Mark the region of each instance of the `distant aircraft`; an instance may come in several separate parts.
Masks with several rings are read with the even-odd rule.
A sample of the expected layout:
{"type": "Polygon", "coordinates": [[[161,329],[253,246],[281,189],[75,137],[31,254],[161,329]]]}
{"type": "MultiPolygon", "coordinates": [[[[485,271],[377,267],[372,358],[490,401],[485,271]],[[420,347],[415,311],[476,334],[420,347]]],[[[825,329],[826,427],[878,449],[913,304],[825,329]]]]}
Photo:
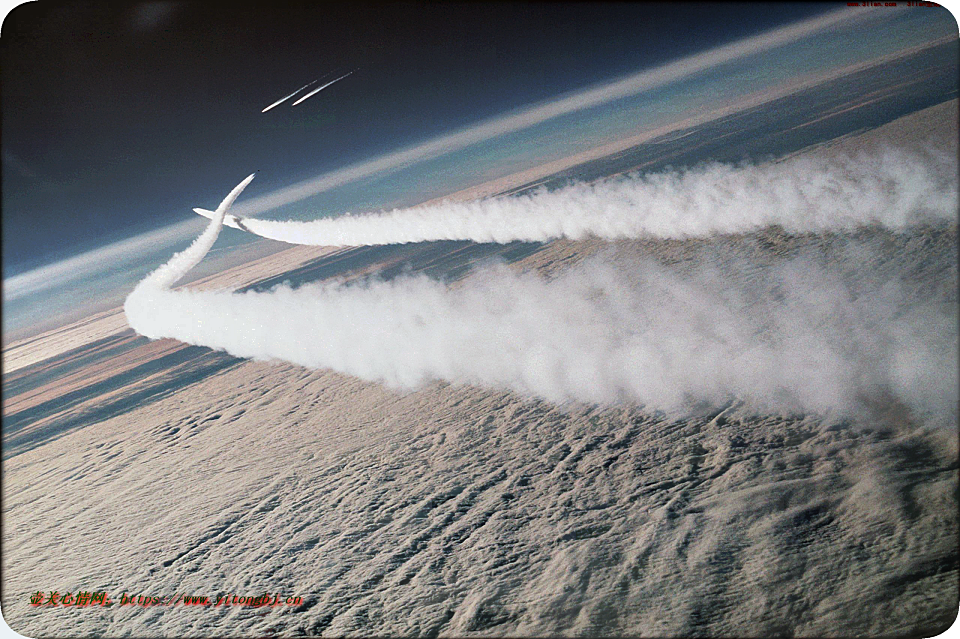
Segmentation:
{"type": "Polygon", "coordinates": [[[335,79],[321,86],[300,98],[291,105],[292,106],[299,104],[317,93],[342,79],[343,79],[355,72],[350,70],[350,72],[335,79]]]}
{"type": "Polygon", "coordinates": [[[323,76],[307,84],[263,109],[262,114],[270,110],[289,99],[300,92],[319,81],[323,76]]]}
{"type": "MultiPolygon", "coordinates": [[[[329,73],[303,86],[292,93],[280,99],[263,109],[261,113],[265,113],[270,110],[288,100],[302,91],[330,75],[329,73]]],[[[292,104],[297,105],[322,90],[354,73],[355,70],[326,83],[303,96],[292,104]]]]}

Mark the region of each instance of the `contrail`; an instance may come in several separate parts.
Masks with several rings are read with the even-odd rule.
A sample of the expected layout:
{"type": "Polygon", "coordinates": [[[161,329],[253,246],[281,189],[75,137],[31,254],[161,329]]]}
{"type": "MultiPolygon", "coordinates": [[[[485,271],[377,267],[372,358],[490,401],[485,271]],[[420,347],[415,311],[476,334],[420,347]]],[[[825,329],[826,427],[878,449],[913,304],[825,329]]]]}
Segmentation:
{"type": "MultiPolygon", "coordinates": [[[[722,274],[707,265],[686,273],[644,260],[627,265],[594,258],[549,280],[501,267],[481,269],[454,287],[421,275],[359,284],[282,285],[263,292],[172,290],[153,285],[137,287],[124,304],[129,324],[150,339],[172,338],[247,358],[280,360],[311,368],[330,369],[397,388],[415,389],[435,380],[507,390],[560,403],[572,400],[600,404],[639,402],[654,410],[681,411],[701,401],[715,406],[737,398],[760,410],[857,411],[862,397],[885,396],[909,405],[916,415],[950,416],[957,406],[957,319],[955,305],[949,303],[950,280],[926,282],[919,297],[897,276],[876,277],[873,269],[885,239],[869,244],[850,238],[844,263],[824,263],[818,244],[779,264],[763,265],[744,258],[722,260],[722,274]]],[[[928,257],[950,263],[957,259],[953,253],[928,257]]]]}
{"type": "Polygon", "coordinates": [[[305,95],[300,98],[291,105],[294,106],[300,103],[314,95],[320,91],[339,81],[340,80],[345,78],[352,74],[355,71],[351,71],[344,75],[337,78],[332,81],[325,84],[305,95]]]}
{"type": "Polygon", "coordinates": [[[321,77],[309,83],[298,89],[292,93],[282,98],[276,102],[263,109],[262,114],[281,104],[290,98],[299,93],[308,87],[314,84],[323,78],[321,77]]]}
{"type": "MultiPolygon", "coordinates": [[[[955,419],[958,398],[955,242],[933,240],[941,230],[906,230],[923,241],[890,255],[890,233],[876,230],[829,241],[824,238],[769,261],[750,258],[749,241],[729,255],[719,248],[691,252],[692,265],[665,266],[645,259],[614,264],[600,255],[547,279],[501,267],[480,269],[454,287],[421,275],[351,284],[280,285],[268,291],[176,290],[169,288],[212,247],[232,201],[253,176],[240,183],[214,213],[212,222],[196,242],[138,285],[123,305],[130,327],[151,339],[170,338],[222,350],[240,357],[282,360],[307,367],[329,369],[400,388],[416,388],[435,380],[509,390],[557,402],[576,401],[604,404],[636,401],[650,408],[681,412],[700,402],[715,405],[738,397],[759,410],[856,411],[874,396],[904,403],[918,419],[955,419]],[[917,263],[922,275],[902,276],[917,263]]],[[[784,162],[774,166],[798,172],[798,181],[788,187],[761,188],[769,172],[739,184],[741,198],[751,189],[762,189],[746,208],[731,210],[709,203],[733,183],[698,192],[676,174],[654,183],[664,196],[639,210],[632,191],[587,189],[585,200],[574,190],[546,205],[535,196],[519,198],[503,218],[504,229],[556,208],[578,209],[590,200],[593,214],[626,205],[667,227],[710,228],[710,214],[723,213],[722,225],[730,228],[737,216],[756,222],[764,219],[764,208],[788,207],[779,222],[799,213],[810,230],[834,227],[828,219],[855,205],[836,172],[825,175],[807,170],[818,166],[784,162]]],[[[887,206],[904,207],[903,213],[869,217],[874,225],[907,223],[933,201],[934,213],[956,196],[956,176],[943,194],[907,156],[886,155],[870,164],[849,164],[863,175],[881,175],[856,192],[856,198],[873,202],[861,210],[872,214],[887,206]],[[896,168],[918,187],[908,193],[892,178],[896,168]]]]}
{"type": "MultiPolygon", "coordinates": [[[[956,157],[934,150],[914,154],[890,149],[873,154],[827,158],[802,157],[761,165],[708,164],[684,170],[631,176],[590,184],[574,184],[556,190],[466,202],[444,202],[435,205],[306,221],[278,221],[226,216],[225,224],[271,239],[294,244],[340,246],[380,245],[443,240],[469,240],[478,242],[547,241],[560,238],[679,238],[749,232],[775,224],[790,232],[848,230],[875,224],[897,229],[915,223],[955,219],[957,207],[956,157]]],[[[201,215],[212,217],[210,210],[194,209],[201,215]]]]}
{"type": "Polygon", "coordinates": [[[137,287],[168,288],[178,281],[203,258],[215,242],[219,234],[226,212],[245,188],[254,178],[256,174],[251,174],[237,185],[223,200],[214,213],[213,221],[203,233],[185,250],[176,254],[165,264],[149,275],[137,287]]]}

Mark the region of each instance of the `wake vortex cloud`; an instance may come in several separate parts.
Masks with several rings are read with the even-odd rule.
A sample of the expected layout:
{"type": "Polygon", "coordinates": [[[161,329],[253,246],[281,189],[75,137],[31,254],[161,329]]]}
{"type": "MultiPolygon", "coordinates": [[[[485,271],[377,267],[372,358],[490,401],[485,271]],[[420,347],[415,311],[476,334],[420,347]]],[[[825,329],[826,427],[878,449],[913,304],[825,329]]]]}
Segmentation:
{"type": "MultiPolygon", "coordinates": [[[[895,275],[880,277],[867,265],[877,248],[852,238],[843,267],[823,260],[816,248],[769,267],[753,264],[742,256],[718,269],[707,264],[684,272],[639,258],[626,266],[597,257],[550,280],[500,267],[482,269],[453,287],[420,275],[354,284],[282,285],[265,292],[171,290],[171,285],[197,263],[214,243],[229,206],[250,177],[219,206],[208,228],[193,245],[139,284],[124,304],[129,324],[149,338],[169,337],[250,358],[283,360],[308,367],[327,368],[402,388],[414,388],[433,379],[507,389],[555,401],[638,402],[655,409],[682,410],[694,403],[720,403],[737,397],[760,409],[854,410],[864,395],[881,393],[921,413],[953,414],[957,404],[957,345],[956,268],[949,272],[945,286],[920,288],[895,275]]],[[[949,159],[931,153],[899,166],[890,152],[850,165],[851,160],[783,162],[765,167],[712,165],[704,169],[631,178],[594,186],[574,186],[554,192],[366,216],[285,227],[321,243],[385,243],[434,239],[454,221],[469,239],[504,241],[590,234],[605,237],[689,236],[742,231],[776,223],[796,232],[881,225],[899,230],[917,222],[941,222],[956,214],[956,185],[949,159]],[[332,232],[333,241],[321,242],[320,227],[332,232]]]]}

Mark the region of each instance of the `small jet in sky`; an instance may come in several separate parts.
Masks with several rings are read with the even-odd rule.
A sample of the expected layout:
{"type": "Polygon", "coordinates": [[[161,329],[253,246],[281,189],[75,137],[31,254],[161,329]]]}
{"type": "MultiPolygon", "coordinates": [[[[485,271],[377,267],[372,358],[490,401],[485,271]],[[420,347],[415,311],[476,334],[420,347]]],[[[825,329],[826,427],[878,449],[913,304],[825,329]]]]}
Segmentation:
{"type": "MultiPolygon", "coordinates": [[[[283,103],[304,90],[330,75],[331,74],[327,73],[317,79],[312,81],[286,96],[266,107],[260,112],[264,113],[283,103]]],[[[355,70],[326,83],[303,96],[292,104],[297,105],[305,100],[338,81],[354,73],[355,70]]]]}
{"type": "MultiPolygon", "coordinates": [[[[244,225],[241,218],[232,214],[228,213],[225,214],[223,224],[227,226],[248,232],[253,233],[251,230],[244,225]]],[[[193,210],[200,215],[209,219],[214,219],[216,212],[201,208],[194,208],[193,210]]],[[[260,170],[258,169],[246,179],[252,181],[259,172],[260,170]]]]}
{"type": "Polygon", "coordinates": [[[292,97],[321,80],[329,74],[325,74],[325,75],[312,81],[298,89],[292,93],[284,97],[263,109],[262,114],[281,104],[292,97]]]}
{"type": "MultiPolygon", "coordinates": [[[[228,213],[224,216],[223,225],[252,233],[252,231],[243,224],[243,218],[228,213]]],[[[215,215],[215,212],[201,208],[194,208],[193,210],[198,214],[209,219],[213,219],[215,215]]]]}
{"type": "Polygon", "coordinates": [[[342,79],[343,79],[355,72],[351,71],[346,74],[339,77],[325,84],[305,95],[300,98],[291,105],[293,106],[299,104],[317,93],[342,79]]]}

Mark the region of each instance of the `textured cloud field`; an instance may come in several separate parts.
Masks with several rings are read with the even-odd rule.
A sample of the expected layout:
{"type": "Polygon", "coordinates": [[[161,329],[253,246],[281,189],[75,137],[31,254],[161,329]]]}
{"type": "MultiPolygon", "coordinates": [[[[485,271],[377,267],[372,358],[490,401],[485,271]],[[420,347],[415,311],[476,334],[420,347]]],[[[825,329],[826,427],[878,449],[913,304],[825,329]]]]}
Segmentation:
{"type": "MultiPolygon", "coordinates": [[[[14,566],[3,613],[28,635],[76,633],[143,636],[380,635],[507,636],[596,635],[899,634],[939,628],[956,613],[956,431],[921,427],[907,408],[877,396],[858,419],[839,414],[759,413],[737,400],[677,420],[634,405],[611,408],[573,403],[560,406],[507,391],[435,382],[403,394],[350,375],[282,363],[250,361],[175,393],[6,460],[5,566],[14,566]],[[64,591],[85,588],[170,595],[276,592],[304,597],[303,607],[31,609],[26,601],[33,590],[53,584],[64,591]],[[50,488],[68,481],[90,488],[69,498],[50,488]]],[[[670,243],[557,243],[524,260],[522,267],[544,274],[601,253],[607,262],[628,263],[650,254],[679,272],[703,269],[702,255],[750,261],[762,268],[816,250],[847,267],[844,236],[767,234],[670,243]]],[[[871,245],[877,279],[894,270],[919,297],[936,282],[955,291],[956,231],[905,234],[865,231],[856,242],[871,245]]]]}
{"type": "MultiPolygon", "coordinates": [[[[327,252],[301,246],[186,289],[169,288],[215,242],[218,226],[134,293],[133,323],[144,329],[232,349],[256,345],[246,361],[164,340],[145,344],[127,330],[122,358],[108,359],[97,321],[53,337],[87,336],[88,350],[24,345],[42,377],[90,357],[102,371],[145,367],[136,384],[96,389],[89,403],[121,402],[123,409],[18,451],[4,461],[4,617],[26,635],[152,636],[630,636],[935,635],[954,621],[958,604],[956,382],[957,222],[932,216],[888,228],[874,220],[831,231],[789,232],[780,227],[681,239],[561,240],[537,247],[508,264],[475,264],[467,277],[442,282],[412,271],[384,281],[368,276],[375,267],[405,263],[434,272],[469,262],[464,245],[327,252]],[[30,594],[51,589],[151,595],[303,596],[297,607],[30,607],[30,594]],[[304,271],[328,281],[240,293],[236,288],[304,271]],[[192,349],[215,361],[155,368],[158,352],[192,349]],[[646,358],[634,377],[616,366],[616,353],[646,358]],[[295,353],[287,329],[309,332],[295,353]],[[432,339],[441,345],[414,357],[432,339]],[[61,355],[40,361],[44,347],[61,355]]],[[[811,153],[824,156],[879,140],[956,139],[956,101],[811,153]]],[[[75,389],[18,378],[23,403],[75,389]]],[[[84,416],[83,405],[47,416],[51,428],[84,416]]]]}

